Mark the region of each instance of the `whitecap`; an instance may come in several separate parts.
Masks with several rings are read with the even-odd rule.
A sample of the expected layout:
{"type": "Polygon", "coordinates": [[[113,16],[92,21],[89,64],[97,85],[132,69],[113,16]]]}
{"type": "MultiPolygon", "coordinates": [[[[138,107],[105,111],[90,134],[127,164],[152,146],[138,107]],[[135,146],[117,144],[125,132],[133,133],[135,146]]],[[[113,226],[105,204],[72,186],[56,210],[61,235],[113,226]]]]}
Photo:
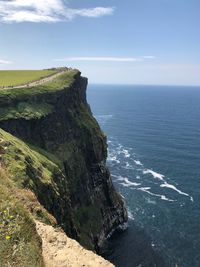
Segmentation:
{"type": "Polygon", "coordinates": [[[125,183],[126,183],[130,186],[138,186],[142,184],[140,183],[131,182],[128,178],[127,178],[125,177],[124,179],[125,183]]]}
{"type": "Polygon", "coordinates": [[[130,164],[127,162],[125,163],[127,168],[130,167],[130,164]]]}
{"type": "Polygon", "coordinates": [[[111,176],[117,179],[116,180],[121,181],[125,180],[123,179],[125,178],[120,175],[111,174],[113,175],[111,176]]]}
{"type": "Polygon", "coordinates": [[[125,158],[129,158],[130,157],[130,153],[129,153],[128,149],[123,149],[122,152],[124,154],[125,158]]]}
{"type": "Polygon", "coordinates": [[[166,182],[163,183],[165,184],[161,184],[160,187],[164,188],[168,188],[173,190],[182,195],[184,195],[188,197],[190,197],[190,199],[193,203],[193,196],[192,198],[189,194],[182,191],[177,188],[173,185],[166,182]]]}
{"type": "Polygon", "coordinates": [[[108,154],[108,158],[107,161],[114,162],[118,164],[120,163],[120,160],[117,159],[117,157],[110,154],[109,156],[108,154]]]}
{"type": "Polygon", "coordinates": [[[136,183],[130,183],[132,184],[122,182],[119,184],[125,187],[127,187],[138,186],[142,184],[136,183]]]}
{"type": "Polygon", "coordinates": [[[161,188],[165,187],[173,190],[177,192],[182,195],[189,196],[187,193],[183,192],[175,187],[175,186],[166,182],[163,183],[165,184],[161,184],[160,187],[163,187],[161,188]]]}
{"type": "Polygon", "coordinates": [[[145,169],[144,171],[143,169],[143,174],[150,174],[155,178],[159,179],[159,180],[163,181],[165,176],[162,174],[156,172],[150,169],[145,169]]]}
{"type": "Polygon", "coordinates": [[[144,165],[138,160],[134,160],[135,164],[140,166],[144,165]]]}
{"type": "Polygon", "coordinates": [[[123,182],[119,183],[121,185],[125,187],[133,187],[134,186],[135,187],[141,185],[140,183],[135,183],[128,181],[128,184],[127,182],[123,182]]]}
{"type": "MultiPolygon", "coordinates": [[[[160,195],[161,199],[164,200],[173,202],[175,200],[172,200],[168,198],[164,195],[160,195]]],[[[158,196],[159,196],[159,195],[158,194],[158,196]]]]}
{"type": "Polygon", "coordinates": [[[140,190],[149,194],[153,196],[156,196],[163,200],[171,202],[174,202],[174,200],[170,199],[163,195],[153,193],[148,190],[152,189],[149,187],[141,187],[143,188],[138,188],[138,190],[140,190]]]}
{"type": "Polygon", "coordinates": [[[125,187],[130,187],[135,186],[133,187],[141,185],[141,183],[132,182],[126,177],[124,177],[120,175],[112,175],[112,177],[113,177],[118,181],[121,183],[118,183],[125,187]]]}
{"type": "Polygon", "coordinates": [[[134,219],[133,215],[129,209],[128,208],[127,214],[128,212],[128,217],[130,220],[134,220],[134,219]]]}
{"type": "Polygon", "coordinates": [[[120,144],[118,144],[118,148],[117,146],[116,151],[118,155],[123,153],[123,149],[122,151],[123,146],[120,144]]]}
{"type": "Polygon", "coordinates": [[[133,170],[135,168],[128,163],[130,162],[125,162],[125,166],[123,166],[121,167],[127,170],[133,170]]]}
{"type": "Polygon", "coordinates": [[[140,187],[142,188],[138,188],[138,190],[144,191],[149,190],[152,188],[150,187],[140,187]]]}

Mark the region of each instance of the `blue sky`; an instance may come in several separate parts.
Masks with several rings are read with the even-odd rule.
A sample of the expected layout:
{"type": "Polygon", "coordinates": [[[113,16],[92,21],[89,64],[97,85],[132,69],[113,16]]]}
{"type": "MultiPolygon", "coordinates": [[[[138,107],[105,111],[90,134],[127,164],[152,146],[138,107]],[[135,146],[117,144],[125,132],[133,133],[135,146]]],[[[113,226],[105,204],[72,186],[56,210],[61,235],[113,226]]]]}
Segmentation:
{"type": "Polygon", "coordinates": [[[0,69],[32,69],[45,68],[53,66],[69,66],[79,68],[91,83],[140,84],[189,85],[200,85],[200,0],[194,0],[80,0],[16,0],[0,1],[0,69]]]}

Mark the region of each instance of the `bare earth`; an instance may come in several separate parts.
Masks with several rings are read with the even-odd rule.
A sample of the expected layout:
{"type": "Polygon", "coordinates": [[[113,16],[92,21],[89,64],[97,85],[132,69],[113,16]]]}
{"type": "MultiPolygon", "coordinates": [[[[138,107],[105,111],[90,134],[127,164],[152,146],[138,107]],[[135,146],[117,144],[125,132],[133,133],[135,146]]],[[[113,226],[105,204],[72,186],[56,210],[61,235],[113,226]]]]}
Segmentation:
{"type": "Polygon", "coordinates": [[[87,250],[80,246],[80,244],[74,240],[67,237],[66,235],[62,230],[54,228],[51,226],[42,223],[36,220],[36,229],[42,240],[42,245],[44,262],[47,267],[114,267],[114,265],[97,255],[91,251],[87,250]]]}

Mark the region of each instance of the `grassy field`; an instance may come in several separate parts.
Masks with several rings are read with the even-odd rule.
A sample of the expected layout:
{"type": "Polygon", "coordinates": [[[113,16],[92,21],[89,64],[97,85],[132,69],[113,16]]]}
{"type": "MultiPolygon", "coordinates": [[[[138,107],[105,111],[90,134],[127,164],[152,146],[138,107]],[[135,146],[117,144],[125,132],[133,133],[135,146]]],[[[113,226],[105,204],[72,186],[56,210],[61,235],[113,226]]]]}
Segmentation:
{"type": "Polygon", "coordinates": [[[0,88],[0,120],[23,118],[27,120],[30,119],[37,118],[37,119],[47,115],[53,112],[54,110],[52,103],[49,104],[44,102],[38,95],[43,95],[55,92],[71,86],[75,80],[76,75],[78,75],[78,70],[70,70],[62,74],[54,79],[43,84],[31,87],[17,88],[4,89],[0,88]]]}
{"type": "Polygon", "coordinates": [[[6,86],[12,86],[23,85],[33,81],[39,80],[47,76],[54,74],[58,72],[58,70],[8,70],[10,71],[5,70],[1,70],[0,73],[0,87],[6,86]]]}
{"type": "Polygon", "coordinates": [[[17,97],[17,96],[21,98],[22,96],[27,95],[36,95],[54,91],[62,90],[64,87],[68,87],[74,82],[75,76],[80,72],[77,70],[71,70],[67,72],[62,74],[51,81],[49,81],[41,85],[39,85],[31,87],[20,88],[0,89],[0,104],[1,102],[1,98],[3,101],[3,98],[7,99],[10,97],[9,96],[13,98],[17,97]]]}

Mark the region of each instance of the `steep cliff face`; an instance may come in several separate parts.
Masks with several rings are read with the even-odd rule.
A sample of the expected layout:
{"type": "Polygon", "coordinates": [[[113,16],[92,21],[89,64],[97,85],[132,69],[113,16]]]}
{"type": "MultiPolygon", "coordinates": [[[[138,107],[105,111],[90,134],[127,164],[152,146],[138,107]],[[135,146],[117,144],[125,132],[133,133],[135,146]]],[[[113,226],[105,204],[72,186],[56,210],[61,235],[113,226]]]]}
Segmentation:
{"type": "Polygon", "coordinates": [[[31,189],[36,195],[41,204],[52,214],[54,215],[58,222],[69,236],[73,237],[86,247],[98,251],[102,246],[106,238],[111,231],[127,221],[127,214],[121,197],[115,190],[112,183],[109,171],[106,166],[107,149],[106,138],[100,129],[98,124],[92,115],[86,100],[86,95],[87,79],[82,77],[78,71],[74,74],[72,82],[68,86],[51,91],[45,90],[40,92],[35,89],[34,93],[21,93],[0,95],[0,127],[7,132],[1,131],[0,137],[8,142],[8,148],[2,160],[4,165],[9,169],[12,174],[20,173],[15,181],[19,187],[23,187],[31,189]],[[7,134],[8,131],[11,135],[7,134]]]}

